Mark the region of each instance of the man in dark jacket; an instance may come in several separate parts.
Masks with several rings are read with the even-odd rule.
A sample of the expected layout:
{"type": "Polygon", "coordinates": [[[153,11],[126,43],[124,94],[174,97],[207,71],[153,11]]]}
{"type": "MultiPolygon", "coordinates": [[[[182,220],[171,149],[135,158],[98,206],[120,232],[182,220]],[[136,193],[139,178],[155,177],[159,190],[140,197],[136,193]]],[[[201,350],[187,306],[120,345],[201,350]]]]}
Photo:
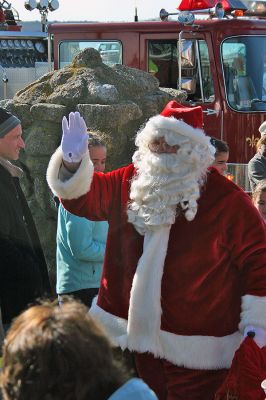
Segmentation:
{"type": "Polygon", "coordinates": [[[16,316],[37,298],[50,293],[50,286],[47,268],[37,232],[32,216],[25,197],[20,186],[19,179],[22,174],[22,170],[10,162],[19,159],[19,153],[25,146],[22,136],[22,132],[21,123],[19,119],[0,107],[0,303],[4,328],[8,328],[12,320],[16,316]]]}

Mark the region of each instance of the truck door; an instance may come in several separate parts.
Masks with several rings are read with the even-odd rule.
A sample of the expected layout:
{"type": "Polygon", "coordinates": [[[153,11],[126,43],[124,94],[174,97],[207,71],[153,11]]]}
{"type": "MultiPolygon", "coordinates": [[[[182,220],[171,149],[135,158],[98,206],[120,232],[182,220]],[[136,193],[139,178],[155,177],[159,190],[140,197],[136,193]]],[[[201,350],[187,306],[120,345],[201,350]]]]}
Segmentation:
{"type": "MultiPolygon", "coordinates": [[[[181,88],[187,92],[187,96],[186,105],[201,105],[204,113],[204,129],[208,135],[218,137],[223,137],[223,104],[221,100],[215,61],[213,51],[211,38],[209,33],[188,32],[184,31],[181,36],[182,44],[181,63],[182,71],[181,88]]],[[[170,35],[165,33],[161,34],[142,34],[140,37],[140,59],[142,63],[141,68],[150,72],[160,80],[160,87],[177,88],[179,83],[178,62],[178,33],[170,35]]]]}

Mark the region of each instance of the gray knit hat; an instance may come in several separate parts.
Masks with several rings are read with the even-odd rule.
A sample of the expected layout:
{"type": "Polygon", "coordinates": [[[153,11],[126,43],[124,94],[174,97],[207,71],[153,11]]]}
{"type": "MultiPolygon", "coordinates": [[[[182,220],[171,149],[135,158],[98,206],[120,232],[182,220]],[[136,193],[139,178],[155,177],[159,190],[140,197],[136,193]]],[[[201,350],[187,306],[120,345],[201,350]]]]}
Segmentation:
{"type": "Polygon", "coordinates": [[[2,138],[13,129],[18,125],[22,124],[21,123],[21,121],[15,116],[10,113],[4,109],[0,107],[0,138],[2,138]]]}

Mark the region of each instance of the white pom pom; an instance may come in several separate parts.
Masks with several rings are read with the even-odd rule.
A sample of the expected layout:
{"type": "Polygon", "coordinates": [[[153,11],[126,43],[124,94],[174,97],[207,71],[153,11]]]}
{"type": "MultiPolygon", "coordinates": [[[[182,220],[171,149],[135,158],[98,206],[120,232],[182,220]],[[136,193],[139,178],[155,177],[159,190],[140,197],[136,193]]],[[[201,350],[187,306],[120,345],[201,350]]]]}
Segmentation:
{"type": "Polygon", "coordinates": [[[194,219],[196,212],[190,209],[185,212],[185,216],[188,221],[192,221],[194,219]]]}

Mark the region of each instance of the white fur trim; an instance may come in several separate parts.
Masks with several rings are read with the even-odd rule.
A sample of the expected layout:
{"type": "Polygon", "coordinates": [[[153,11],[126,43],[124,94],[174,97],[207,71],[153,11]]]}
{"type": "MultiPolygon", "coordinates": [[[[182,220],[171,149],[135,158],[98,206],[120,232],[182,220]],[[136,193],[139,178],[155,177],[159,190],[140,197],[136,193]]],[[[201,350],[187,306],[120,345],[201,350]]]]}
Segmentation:
{"type": "Polygon", "coordinates": [[[47,171],[47,181],[50,188],[55,195],[61,198],[68,200],[77,198],[83,195],[89,191],[92,180],[94,169],[93,165],[90,158],[89,151],[84,156],[78,169],[70,178],[64,181],[60,179],[59,174],[60,169],[62,165],[63,154],[60,146],[52,156],[49,163],[47,171]]]}
{"type": "Polygon", "coordinates": [[[133,281],[130,296],[130,301],[128,315],[128,325],[127,329],[128,335],[127,347],[132,350],[137,346],[142,345],[140,351],[144,351],[148,346],[153,353],[161,353],[160,346],[159,334],[161,322],[161,282],[164,268],[164,264],[167,251],[169,236],[171,225],[170,226],[156,227],[156,229],[145,233],[143,254],[139,260],[133,281]]]}
{"type": "Polygon", "coordinates": [[[266,329],[266,297],[262,297],[250,295],[246,295],[242,297],[242,312],[241,312],[239,328],[241,332],[244,332],[245,327],[251,325],[260,327],[266,329]]]}
{"type": "MultiPolygon", "coordinates": [[[[147,341],[144,349],[141,337],[135,341],[133,350],[139,352],[151,352],[157,357],[163,358],[171,362],[176,365],[194,369],[217,369],[230,368],[232,359],[242,340],[242,335],[238,331],[232,334],[223,337],[205,336],[196,335],[190,336],[177,335],[172,333],[160,330],[158,337],[158,351],[151,349],[147,341]]],[[[108,335],[116,345],[121,347],[123,350],[128,347],[127,330],[127,321],[105,311],[97,305],[95,299],[89,313],[98,320],[104,327],[108,335]]]]}
{"type": "Polygon", "coordinates": [[[142,142],[147,144],[156,137],[164,137],[168,143],[167,136],[170,140],[170,145],[179,144],[179,136],[187,137],[195,143],[199,143],[208,146],[212,153],[214,152],[213,146],[210,143],[210,137],[207,136],[202,129],[192,127],[183,121],[177,119],[173,117],[166,117],[159,115],[150,118],[144,128],[138,132],[136,139],[136,145],[139,146],[142,142]],[[173,138],[176,137],[176,140],[173,138]]]}

